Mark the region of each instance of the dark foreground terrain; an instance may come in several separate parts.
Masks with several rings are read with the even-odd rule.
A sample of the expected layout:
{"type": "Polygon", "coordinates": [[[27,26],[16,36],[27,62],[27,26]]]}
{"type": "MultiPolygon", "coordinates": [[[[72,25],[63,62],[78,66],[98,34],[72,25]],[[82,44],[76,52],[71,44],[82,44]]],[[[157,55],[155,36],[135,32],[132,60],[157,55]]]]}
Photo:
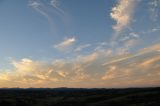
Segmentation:
{"type": "Polygon", "coordinates": [[[0,106],[160,106],[160,88],[137,88],[119,89],[80,89],[66,88],[46,89],[17,89],[13,88],[15,89],[0,89],[0,106]]]}

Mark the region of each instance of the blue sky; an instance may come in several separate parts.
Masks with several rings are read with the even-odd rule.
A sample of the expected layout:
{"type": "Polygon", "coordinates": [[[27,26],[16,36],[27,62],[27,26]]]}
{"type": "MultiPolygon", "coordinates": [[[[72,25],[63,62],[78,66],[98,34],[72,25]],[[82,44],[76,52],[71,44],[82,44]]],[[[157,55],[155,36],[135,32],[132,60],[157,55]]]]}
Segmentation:
{"type": "Polygon", "coordinates": [[[160,17],[160,0],[13,0],[1,0],[0,3],[0,48],[0,87],[13,87],[17,86],[22,87],[57,87],[61,86],[74,87],[119,87],[142,86],[159,86],[160,76],[160,56],[159,58],[160,50],[160,21],[158,20],[160,17]],[[110,80],[116,83],[114,84],[109,84],[110,80]],[[30,85],[30,81],[35,83],[30,85]],[[138,68],[133,69],[134,65],[138,68]],[[134,85],[130,85],[131,81],[134,85]],[[117,81],[121,84],[120,86],[117,81]]]}

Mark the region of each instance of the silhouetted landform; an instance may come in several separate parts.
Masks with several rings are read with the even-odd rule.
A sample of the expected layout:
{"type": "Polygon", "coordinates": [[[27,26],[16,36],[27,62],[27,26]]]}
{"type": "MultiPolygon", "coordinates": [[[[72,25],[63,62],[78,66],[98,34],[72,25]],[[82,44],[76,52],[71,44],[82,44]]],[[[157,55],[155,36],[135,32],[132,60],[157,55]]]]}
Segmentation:
{"type": "Polygon", "coordinates": [[[27,89],[13,88],[9,89],[3,88],[0,89],[0,106],[160,106],[160,87],[156,87],[158,88],[136,88],[116,89],[99,89],[93,88],[93,89],[73,88],[56,88],[52,89],[48,88],[31,88],[27,89]]]}

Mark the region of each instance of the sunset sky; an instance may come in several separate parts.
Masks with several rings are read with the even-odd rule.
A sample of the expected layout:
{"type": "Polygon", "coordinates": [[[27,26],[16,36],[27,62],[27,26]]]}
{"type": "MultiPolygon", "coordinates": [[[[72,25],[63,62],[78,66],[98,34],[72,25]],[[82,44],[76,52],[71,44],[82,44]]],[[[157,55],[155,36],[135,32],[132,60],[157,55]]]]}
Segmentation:
{"type": "Polygon", "coordinates": [[[99,88],[143,87],[149,86],[153,87],[156,86],[160,86],[160,0],[0,0],[0,87],[20,87],[24,88],[33,87],[42,87],[46,88],[51,87],[55,88],[56,87],[99,88]]]}

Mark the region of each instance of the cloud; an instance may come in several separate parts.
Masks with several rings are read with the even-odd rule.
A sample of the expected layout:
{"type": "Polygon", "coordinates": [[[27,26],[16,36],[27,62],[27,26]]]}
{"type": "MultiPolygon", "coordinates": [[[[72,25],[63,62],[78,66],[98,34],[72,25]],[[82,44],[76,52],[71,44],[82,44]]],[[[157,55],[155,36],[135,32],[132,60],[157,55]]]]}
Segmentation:
{"type": "MultiPolygon", "coordinates": [[[[81,70],[81,63],[72,63],[68,62],[65,60],[57,60],[52,63],[48,63],[39,61],[35,61],[27,58],[25,58],[18,61],[14,60],[10,63],[13,65],[13,69],[2,73],[0,73],[0,82],[1,82],[0,86],[5,86],[1,84],[7,82],[5,83],[9,84],[12,83],[16,85],[14,86],[27,87],[36,87],[40,86],[45,85],[44,87],[48,87],[47,83],[52,83],[52,88],[57,82],[61,83],[61,86],[64,86],[66,80],[69,83],[74,82],[78,82],[83,80],[87,78],[85,77],[88,77],[86,73],[85,75],[82,69],[81,70]],[[80,66],[80,67],[76,67],[76,66],[80,66]]],[[[14,87],[12,84],[12,86],[8,85],[10,87],[14,87]]]]}
{"type": "Polygon", "coordinates": [[[104,63],[103,65],[109,65],[114,63],[121,62],[134,58],[136,58],[142,56],[146,54],[151,54],[149,53],[156,52],[157,53],[160,48],[160,44],[156,44],[151,46],[147,48],[145,48],[140,50],[135,53],[130,54],[132,53],[127,54],[123,54],[118,56],[115,56],[112,60],[112,57],[109,62],[104,63]]]}
{"type": "Polygon", "coordinates": [[[119,56],[118,58],[110,59],[112,60],[105,62],[107,63],[102,64],[103,66],[108,65],[119,62],[129,59],[135,56],[130,55],[126,55],[121,57],[119,56]]]}
{"type": "Polygon", "coordinates": [[[102,77],[102,80],[105,80],[115,78],[116,76],[115,77],[116,72],[117,71],[115,71],[117,67],[115,66],[111,66],[110,66],[108,71],[107,69],[106,75],[102,77]]]}
{"type": "Polygon", "coordinates": [[[160,56],[156,56],[149,59],[146,59],[145,61],[140,64],[140,66],[145,68],[150,67],[153,65],[154,65],[154,63],[160,60],[160,56]]]}
{"type": "Polygon", "coordinates": [[[140,41],[138,40],[140,39],[129,38],[131,39],[129,39],[124,42],[123,43],[122,45],[117,47],[116,49],[115,47],[115,51],[117,55],[121,55],[130,53],[131,48],[132,48],[137,45],[138,45],[140,41]]]}
{"type": "Polygon", "coordinates": [[[105,52],[92,51],[94,52],[84,55],[79,55],[71,59],[63,59],[52,60],[52,62],[47,62],[35,60],[27,58],[24,58],[20,60],[11,60],[11,64],[13,68],[1,71],[0,76],[0,87],[59,87],[63,86],[70,87],[115,87],[148,86],[158,86],[160,79],[160,51],[159,53],[160,48],[160,44],[156,44],[151,46],[133,53],[131,53],[120,55],[115,55],[113,54],[106,57],[105,52]]]}
{"type": "Polygon", "coordinates": [[[94,61],[98,58],[99,54],[95,52],[88,55],[87,55],[83,56],[85,55],[81,56],[81,55],[77,57],[77,60],[83,63],[86,63],[84,64],[90,63],[94,61]]]}
{"type": "Polygon", "coordinates": [[[160,31],[160,28],[155,28],[151,29],[151,33],[152,32],[160,31]]]}
{"type": "Polygon", "coordinates": [[[34,9],[41,13],[44,12],[42,15],[44,14],[44,13],[49,15],[49,10],[51,10],[51,8],[46,9],[48,8],[45,7],[52,7],[52,9],[56,10],[58,12],[63,15],[66,13],[60,8],[59,7],[59,0],[48,0],[44,2],[44,0],[29,0],[29,6],[30,6],[34,9]]]}
{"type": "MultiPolygon", "coordinates": [[[[112,39],[111,43],[110,44],[107,48],[104,49],[104,51],[109,50],[113,51],[111,53],[115,55],[121,55],[130,53],[133,48],[141,43],[141,40],[139,34],[138,34],[134,32],[130,32],[129,34],[124,35],[120,37],[118,38],[120,39],[112,39]]],[[[102,48],[101,46],[101,51],[104,47],[102,48]]]]}
{"type": "Polygon", "coordinates": [[[103,49],[109,45],[107,42],[100,42],[99,44],[98,42],[94,50],[96,51],[100,51],[105,50],[103,49]]]}
{"type": "Polygon", "coordinates": [[[91,46],[91,44],[83,44],[85,45],[81,45],[77,47],[77,48],[73,51],[78,52],[82,50],[91,46]]]}
{"type": "Polygon", "coordinates": [[[106,67],[106,73],[100,78],[103,80],[104,80],[109,83],[109,81],[115,83],[111,86],[120,86],[118,83],[122,84],[120,85],[127,86],[131,86],[129,87],[136,86],[155,86],[159,85],[160,77],[160,65],[159,67],[160,60],[160,56],[157,50],[160,46],[156,45],[153,46],[146,49],[149,49],[148,50],[144,52],[143,50],[136,53],[135,54],[127,55],[122,56],[117,59],[110,60],[111,62],[106,63],[108,64],[104,64],[106,67]],[[158,48],[155,48],[155,46],[158,46],[158,48]],[[152,47],[152,51],[151,49],[152,47]],[[119,82],[117,83],[115,82],[119,82]],[[142,84],[144,85],[141,85],[142,84]]]}
{"type": "Polygon", "coordinates": [[[119,66],[117,65],[112,65],[114,66],[110,66],[104,75],[104,77],[103,75],[101,79],[104,80],[112,80],[116,79],[116,80],[124,78],[125,79],[131,76],[131,74],[133,74],[130,68],[124,68],[124,69],[119,66]],[[123,69],[123,71],[121,70],[123,69]]]}
{"type": "Polygon", "coordinates": [[[47,19],[49,23],[53,23],[53,20],[49,14],[44,8],[45,5],[44,4],[41,0],[29,0],[29,6],[30,6],[35,10],[42,15],[47,19]]]}
{"type": "Polygon", "coordinates": [[[151,15],[150,16],[153,21],[157,21],[158,18],[160,14],[159,15],[159,10],[160,6],[159,8],[160,2],[160,0],[150,0],[148,4],[149,4],[149,10],[151,15]]]}
{"type": "Polygon", "coordinates": [[[70,38],[66,39],[65,40],[58,44],[54,45],[54,48],[59,49],[57,50],[65,51],[69,49],[76,41],[75,37],[70,38]]]}
{"type": "Polygon", "coordinates": [[[135,37],[135,38],[139,38],[139,34],[132,32],[130,33],[129,34],[129,35],[135,37]]]}
{"type": "Polygon", "coordinates": [[[113,24],[113,28],[116,32],[120,32],[129,25],[132,20],[132,17],[136,2],[138,1],[136,0],[118,0],[118,2],[116,6],[112,8],[112,10],[110,14],[111,18],[116,21],[116,23],[114,26],[113,24]]]}
{"type": "Polygon", "coordinates": [[[144,35],[148,34],[152,34],[156,32],[159,32],[160,31],[160,27],[155,27],[151,28],[145,31],[143,31],[140,33],[144,35]]]}
{"type": "Polygon", "coordinates": [[[56,30],[57,32],[56,27],[56,22],[58,22],[54,20],[57,18],[57,17],[61,19],[65,24],[66,22],[64,21],[68,21],[69,17],[68,19],[68,14],[65,13],[59,6],[59,0],[28,0],[29,2],[29,6],[34,9],[34,10],[40,14],[45,18],[46,18],[49,24],[51,32],[52,31],[54,30],[54,33],[57,33],[56,30]]]}
{"type": "Polygon", "coordinates": [[[58,75],[65,78],[68,74],[68,72],[62,71],[58,71],[58,73],[57,71],[58,75]]]}
{"type": "Polygon", "coordinates": [[[36,0],[31,1],[33,0],[29,1],[29,5],[33,7],[34,8],[36,8],[40,6],[41,4],[36,0]]]}
{"type": "Polygon", "coordinates": [[[58,7],[59,3],[59,0],[50,0],[50,5],[54,8],[60,13],[63,15],[67,15],[66,14],[62,9],[58,7]]]}

